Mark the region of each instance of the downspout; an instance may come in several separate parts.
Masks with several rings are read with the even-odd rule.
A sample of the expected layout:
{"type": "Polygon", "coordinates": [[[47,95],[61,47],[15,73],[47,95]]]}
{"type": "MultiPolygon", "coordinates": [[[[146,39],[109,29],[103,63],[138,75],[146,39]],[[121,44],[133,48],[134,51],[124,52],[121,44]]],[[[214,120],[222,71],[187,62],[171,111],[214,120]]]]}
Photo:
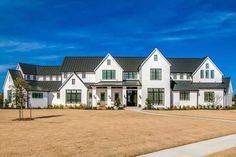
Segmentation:
{"type": "Polygon", "coordinates": [[[197,92],[197,109],[199,109],[199,89],[197,92]]]}

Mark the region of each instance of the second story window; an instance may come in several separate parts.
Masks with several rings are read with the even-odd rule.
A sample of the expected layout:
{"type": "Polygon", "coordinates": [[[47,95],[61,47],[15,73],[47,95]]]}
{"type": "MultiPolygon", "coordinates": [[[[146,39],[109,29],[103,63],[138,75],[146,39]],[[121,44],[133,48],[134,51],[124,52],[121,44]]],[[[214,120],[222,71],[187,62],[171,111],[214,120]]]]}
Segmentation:
{"type": "Polygon", "coordinates": [[[36,80],[36,75],[33,75],[33,80],[36,80]]]}
{"type": "Polygon", "coordinates": [[[200,73],[200,78],[203,79],[204,77],[204,70],[201,70],[200,73]]]}
{"type": "Polygon", "coordinates": [[[67,77],[67,73],[65,71],[64,76],[65,80],[67,77]]]}
{"type": "Polygon", "coordinates": [[[105,80],[115,80],[116,78],[116,71],[114,70],[103,70],[102,73],[102,79],[105,80]]]}
{"type": "Polygon", "coordinates": [[[158,56],[156,55],[154,55],[154,61],[158,61],[158,56]]]}
{"type": "Polygon", "coordinates": [[[52,75],[49,75],[50,82],[51,81],[52,81],[53,78],[52,75]]]}
{"type": "Polygon", "coordinates": [[[182,73],[180,73],[180,78],[181,80],[184,79],[184,74],[182,73]]]}
{"type": "Polygon", "coordinates": [[[173,79],[177,79],[177,73],[174,73],[173,75],[173,79]]]}
{"type": "Polygon", "coordinates": [[[58,92],[57,95],[57,99],[60,99],[60,92],[58,92]]]}
{"type": "Polygon", "coordinates": [[[43,76],[43,81],[46,81],[46,75],[43,76]]]}
{"type": "Polygon", "coordinates": [[[162,69],[150,69],[150,80],[162,80],[162,69]]]}
{"type": "Polygon", "coordinates": [[[107,59],[107,65],[111,65],[111,60],[109,59],[107,59]]]}
{"type": "Polygon", "coordinates": [[[133,79],[137,79],[137,72],[124,72],[124,79],[126,80],[133,79]]]}
{"type": "Polygon", "coordinates": [[[57,75],[56,78],[56,79],[58,82],[60,78],[59,77],[61,76],[57,75]]]}
{"type": "Polygon", "coordinates": [[[75,79],[72,79],[72,85],[75,85],[75,79]]]}
{"type": "Polygon", "coordinates": [[[206,73],[205,76],[208,80],[209,76],[209,70],[206,70],[205,73],[206,73]]]}
{"type": "Polygon", "coordinates": [[[209,63],[206,63],[206,69],[209,69],[209,63]]]}
{"type": "Polygon", "coordinates": [[[30,75],[28,73],[26,76],[26,80],[30,80],[30,75]]]}
{"type": "Polygon", "coordinates": [[[211,70],[211,79],[214,79],[215,77],[215,75],[214,70],[211,70]]]}
{"type": "Polygon", "coordinates": [[[191,79],[191,74],[187,74],[187,79],[191,79]]]}
{"type": "Polygon", "coordinates": [[[83,71],[82,76],[83,79],[86,78],[86,73],[84,72],[83,71]]]}

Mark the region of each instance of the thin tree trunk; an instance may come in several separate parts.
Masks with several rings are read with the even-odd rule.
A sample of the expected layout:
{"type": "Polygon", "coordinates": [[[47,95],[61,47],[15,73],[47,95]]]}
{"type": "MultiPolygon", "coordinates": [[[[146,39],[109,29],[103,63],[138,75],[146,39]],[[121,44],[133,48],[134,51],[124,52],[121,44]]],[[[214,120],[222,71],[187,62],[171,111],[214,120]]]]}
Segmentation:
{"type": "Polygon", "coordinates": [[[30,106],[30,118],[32,121],[32,108],[30,106]]]}
{"type": "Polygon", "coordinates": [[[19,107],[19,120],[21,120],[21,109],[19,107]]]}

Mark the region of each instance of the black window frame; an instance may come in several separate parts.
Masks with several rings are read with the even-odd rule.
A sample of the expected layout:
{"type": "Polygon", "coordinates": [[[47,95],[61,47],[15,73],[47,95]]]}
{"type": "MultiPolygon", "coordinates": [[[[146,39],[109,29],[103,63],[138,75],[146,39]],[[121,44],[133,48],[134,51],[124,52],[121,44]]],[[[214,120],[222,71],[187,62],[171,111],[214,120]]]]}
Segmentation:
{"type": "Polygon", "coordinates": [[[69,104],[76,104],[81,103],[82,95],[82,93],[80,89],[67,89],[66,92],[66,103],[69,104]]]}
{"type": "Polygon", "coordinates": [[[190,101],[190,91],[180,91],[179,96],[179,100],[184,101],[190,101]]]}
{"type": "Polygon", "coordinates": [[[150,80],[162,80],[162,69],[160,68],[151,68],[150,71],[150,80]]]}
{"type": "Polygon", "coordinates": [[[32,98],[35,99],[43,99],[43,93],[37,92],[32,92],[32,98]]]}
{"type": "Polygon", "coordinates": [[[148,88],[148,97],[151,102],[152,105],[164,105],[165,103],[165,89],[163,88],[148,88]]]}

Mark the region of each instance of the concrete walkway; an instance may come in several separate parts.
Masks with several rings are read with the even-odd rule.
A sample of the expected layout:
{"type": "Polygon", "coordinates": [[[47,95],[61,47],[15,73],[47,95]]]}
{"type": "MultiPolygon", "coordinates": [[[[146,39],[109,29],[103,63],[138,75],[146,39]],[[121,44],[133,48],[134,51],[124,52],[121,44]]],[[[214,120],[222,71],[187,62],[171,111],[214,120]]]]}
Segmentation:
{"type": "Polygon", "coordinates": [[[182,146],[177,147],[163,150],[161,151],[156,152],[140,156],[141,157],[203,157],[210,154],[228,149],[234,147],[236,147],[236,134],[232,134],[234,135],[230,135],[213,139],[199,142],[182,146]]]}

